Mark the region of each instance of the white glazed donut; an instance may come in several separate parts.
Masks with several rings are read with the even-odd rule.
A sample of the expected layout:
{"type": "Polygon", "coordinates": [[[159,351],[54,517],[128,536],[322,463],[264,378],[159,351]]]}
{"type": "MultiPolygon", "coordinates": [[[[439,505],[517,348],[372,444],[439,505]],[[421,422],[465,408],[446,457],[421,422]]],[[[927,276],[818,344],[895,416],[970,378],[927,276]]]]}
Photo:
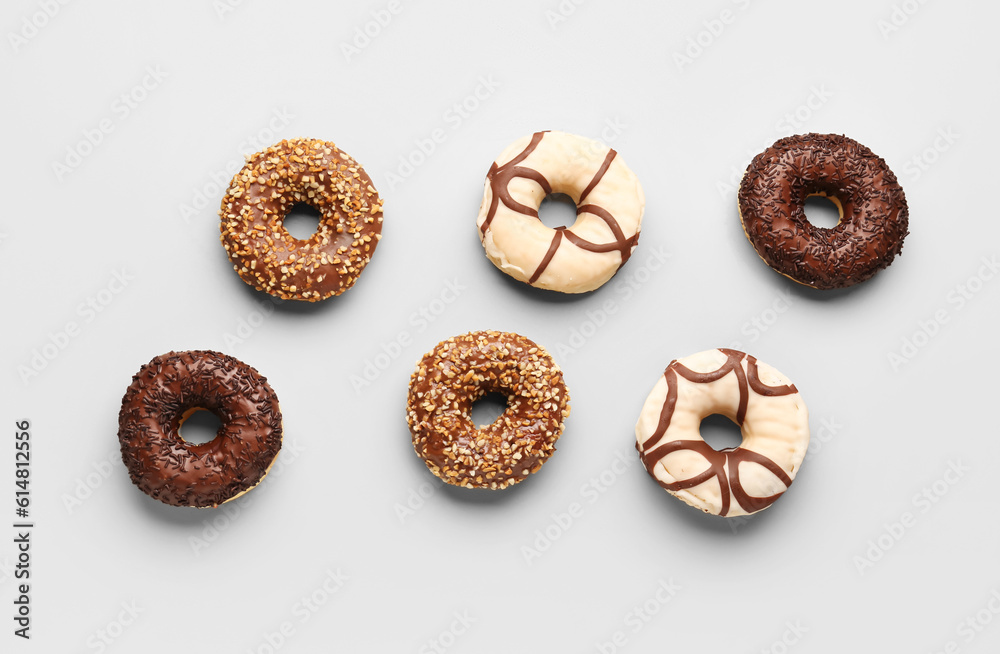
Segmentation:
{"type": "Polygon", "coordinates": [[[751,514],[769,507],[791,485],[803,461],[809,442],[808,412],[794,385],[780,372],[742,352],[717,348],[671,362],[645,402],[636,426],[636,448],[649,474],[666,490],[687,503],[708,513],[729,517],[751,514]],[[724,415],[740,426],[743,440],[739,447],[716,451],[704,441],[699,430],[701,420],[712,414],[724,415]]]}
{"type": "Polygon", "coordinates": [[[638,180],[616,151],[596,141],[563,132],[545,131],[519,139],[509,146],[492,165],[488,174],[477,224],[488,258],[505,273],[532,286],[569,293],[580,293],[597,289],[611,278],[628,259],[637,244],[646,200],[638,180]],[[571,227],[549,228],[539,220],[538,210],[544,197],[553,193],[567,194],[577,205],[577,219],[571,227]]]}

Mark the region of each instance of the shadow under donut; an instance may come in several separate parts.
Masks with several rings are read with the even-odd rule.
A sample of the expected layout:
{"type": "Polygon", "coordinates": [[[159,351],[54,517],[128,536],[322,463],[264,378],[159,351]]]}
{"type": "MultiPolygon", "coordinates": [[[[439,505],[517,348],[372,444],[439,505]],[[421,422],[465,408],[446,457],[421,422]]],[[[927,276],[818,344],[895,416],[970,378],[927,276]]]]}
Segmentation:
{"type": "Polygon", "coordinates": [[[728,219],[733,233],[734,249],[738,250],[741,261],[757,277],[777,289],[787,290],[798,299],[814,302],[836,302],[848,297],[860,298],[866,296],[883,283],[883,278],[892,274],[892,265],[879,271],[872,277],[864,281],[845,288],[827,289],[817,289],[797,282],[774,270],[760,257],[744,231],[739,208],[735,202],[729,211],[728,219]]]}
{"type": "Polygon", "coordinates": [[[129,492],[133,502],[137,505],[141,512],[159,522],[169,523],[181,527],[203,527],[203,521],[207,519],[211,520],[219,511],[220,506],[213,509],[198,509],[191,507],[185,507],[168,505],[145,494],[130,482],[129,492]]]}
{"type": "Polygon", "coordinates": [[[729,536],[749,537],[758,531],[766,534],[766,524],[772,520],[771,516],[780,511],[780,500],[765,510],[747,516],[723,517],[710,514],[693,507],[662,489],[645,471],[640,464],[638,473],[646,477],[643,481],[643,493],[647,494],[651,502],[663,506],[664,520],[676,520],[682,523],[682,528],[729,536]]]}
{"type": "Polygon", "coordinates": [[[613,282],[614,277],[599,288],[594,290],[582,293],[567,293],[535,287],[515,279],[497,268],[486,258],[486,263],[493,269],[495,274],[502,278],[503,282],[525,299],[535,303],[554,304],[570,304],[590,298],[599,294],[613,282]]]}
{"type": "Polygon", "coordinates": [[[530,482],[537,472],[531,474],[521,482],[500,490],[496,490],[485,488],[467,488],[448,484],[433,474],[424,461],[414,450],[412,436],[408,428],[404,427],[401,431],[400,438],[408,444],[410,465],[416,470],[421,483],[427,482],[435,485],[440,494],[451,502],[461,505],[504,505],[524,495],[524,486],[530,482]]]}
{"type": "Polygon", "coordinates": [[[353,287],[340,296],[336,296],[315,302],[296,300],[285,300],[257,290],[242,280],[232,268],[232,264],[225,258],[228,271],[229,284],[238,284],[240,293],[252,301],[253,305],[267,304],[271,306],[275,312],[291,315],[317,315],[331,312],[337,304],[342,304],[341,297],[352,291],[353,287]]]}

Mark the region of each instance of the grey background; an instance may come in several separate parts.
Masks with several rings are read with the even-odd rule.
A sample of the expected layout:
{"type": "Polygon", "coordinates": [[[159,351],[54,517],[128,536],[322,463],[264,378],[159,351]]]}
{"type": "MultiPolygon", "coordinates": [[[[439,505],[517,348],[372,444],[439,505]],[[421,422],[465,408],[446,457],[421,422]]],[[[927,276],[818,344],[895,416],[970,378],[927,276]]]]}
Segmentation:
{"type": "MultiPolygon", "coordinates": [[[[991,595],[1000,589],[994,466],[1000,452],[994,417],[999,282],[976,280],[984,258],[998,255],[1000,228],[984,202],[996,175],[996,4],[984,2],[562,2],[400,2],[390,22],[354,57],[342,50],[389,2],[330,3],[257,1],[144,3],[113,1],[66,4],[43,22],[38,2],[17,0],[3,7],[4,210],[0,219],[0,274],[11,299],[4,321],[3,422],[33,421],[34,637],[28,644],[3,631],[4,647],[42,651],[435,651],[602,651],[991,652],[1000,642],[991,595]],[[811,413],[813,449],[791,492],[755,519],[734,522],[702,515],[662,491],[637,464],[632,427],[648,392],[672,357],[737,344],[788,375],[802,392],[811,413]],[[474,225],[486,170],[507,143],[538,129],[560,129],[609,141],[641,178],[648,200],[640,245],[628,265],[603,289],[583,297],[559,298],[508,280],[485,259],[474,225]],[[243,153],[293,135],[332,140],[364,164],[386,201],[384,239],[356,288],[319,306],[275,305],[237,279],[218,240],[217,204],[243,153]],[[117,412],[132,374],[155,354],[191,348],[219,348],[265,373],[280,397],[287,440],[272,477],[228,512],[175,509],[150,500],[131,485],[116,452],[117,412]],[[912,229],[901,258],[874,279],[849,291],[820,293],[797,287],[762,264],[739,230],[734,183],[752,156],[781,136],[809,131],[847,133],[885,158],[906,188],[912,229]],[[564,369],[574,408],[556,455],[526,483],[498,494],[441,488],[413,453],[403,414],[408,377],[417,358],[447,336],[483,328],[519,331],[550,349],[564,369]],[[52,167],[105,119],[113,128],[71,173],[58,176],[52,167]],[[20,372],[72,320],[80,329],[42,370],[24,382],[20,372]],[[436,129],[444,140],[400,183],[388,177],[436,129]],[[167,75],[126,113],[118,97],[142,82],[148,66],[167,75]],[[936,314],[946,321],[902,365],[890,361],[936,314]],[[24,44],[11,43],[27,20],[46,23],[24,44]],[[558,537],[537,558],[524,555],[546,531],[558,537]],[[354,387],[369,363],[384,367],[366,387],[354,387]],[[322,585],[337,570],[348,579],[331,595],[322,585]],[[327,600],[303,620],[302,597],[327,600]],[[85,309],[90,298],[110,300],[99,313],[85,309]],[[680,67],[674,57],[688,49],[699,56],[680,67]],[[124,626],[123,602],[140,613],[124,626]],[[644,622],[633,610],[659,609],[644,622]],[[460,120],[453,104],[472,106],[460,120]],[[111,282],[124,269],[127,287],[111,282]]],[[[0,597],[11,610],[12,444],[4,445],[0,597]]]]}

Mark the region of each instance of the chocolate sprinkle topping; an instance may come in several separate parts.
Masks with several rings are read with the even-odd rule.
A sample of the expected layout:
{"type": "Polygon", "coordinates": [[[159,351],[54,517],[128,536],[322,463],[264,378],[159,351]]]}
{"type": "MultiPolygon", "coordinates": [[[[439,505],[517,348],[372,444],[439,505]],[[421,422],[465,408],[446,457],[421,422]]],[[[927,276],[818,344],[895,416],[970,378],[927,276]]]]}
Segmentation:
{"type": "Polygon", "coordinates": [[[808,134],[783,138],[753,159],[741,183],[738,198],[741,218],[746,235],[762,259],[775,270],[799,283],[819,289],[843,288],[865,281],[890,264],[901,250],[908,227],[908,209],[903,191],[886,162],[860,143],[841,135],[808,134]],[[842,220],[829,230],[810,224],[804,210],[806,198],[814,195],[831,197],[842,209],[842,220]]]}
{"type": "Polygon", "coordinates": [[[282,421],[277,398],[266,379],[253,368],[232,357],[214,351],[186,351],[157,356],[136,373],[124,396],[119,417],[119,438],[123,460],[134,484],[151,497],[171,505],[205,508],[217,506],[251,489],[262,480],[280,450],[282,438],[282,421]],[[179,434],[180,425],[189,414],[199,409],[209,410],[223,422],[216,438],[204,444],[188,443],[179,434]]]}
{"type": "Polygon", "coordinates": [[[492,331],[479,331],[447,339],[422,358],[411,378],[407,407],[407,420],[412,434],[414,449],[434,474],[449,484],[470,488],[502,489],[519,482],[538,469],[553,452],[564,427],[564,420],[570,413],[568,392],[560,369],[545,350],[530,340],[517,334],[492,331]],[[490,425],[479,429],[471,420],[471,409],[476,400],[490,392],[503,393],[508,399],[507,410],[490,425]]]}

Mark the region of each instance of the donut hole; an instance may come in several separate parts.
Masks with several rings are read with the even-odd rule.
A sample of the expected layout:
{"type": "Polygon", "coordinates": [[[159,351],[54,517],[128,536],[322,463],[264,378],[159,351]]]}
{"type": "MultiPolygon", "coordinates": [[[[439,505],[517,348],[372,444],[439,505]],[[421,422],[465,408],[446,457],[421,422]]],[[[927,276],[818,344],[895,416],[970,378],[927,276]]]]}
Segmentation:
{"type": "Polygon", "coordinates": [[[575,202],[569,195],[562,193],[551,193],[544,198],[539,209],[539,218],[544,225],[552,229],[565,228],[571,227],[577,220],[577,206],[575,202]]]}
{"type": "Polygon", "coordinates": [[[726,416],[719,414],[713,414],[704,418],[701,423],[699,429],[702,439],[716,451],[724,451],[737,448],[742,444],[743,438],[740,428],[735,422],[726,416]]]}
{"type": "Polygon", "coordinates": [[[818,194],[812,194],[807,197],[804,204],[804,211],[808,222],[817,227],[825,229],[831,229],[837,226],[843,217],[843,208],[841,204],[835,197],[818,194]]]}
{"type": "Polygon", "coordinates": [[[202,445],[215,439],[218,435],[222,426],[222,420],[209,410],[199,408],[191,411],[182,418],[177,432],[185,442],[195,445],[202,445]]]}
{"type": "Polygon", "coordinates": [[[306,203],[299,202],[294,204],[283,220],[284,229],[294,238],[300,240],[309,240],[318,230],[321,217],[321,212],[314,207],[306,203]]]}
{"type": "Polygon", "coordinates": [[[470,413],[472,422],[479,428],[488,426],[495,422],[508,408],[508,402],[507,398],[503,393],[495,392],[486,393],[473,403],[470,413]]]}

